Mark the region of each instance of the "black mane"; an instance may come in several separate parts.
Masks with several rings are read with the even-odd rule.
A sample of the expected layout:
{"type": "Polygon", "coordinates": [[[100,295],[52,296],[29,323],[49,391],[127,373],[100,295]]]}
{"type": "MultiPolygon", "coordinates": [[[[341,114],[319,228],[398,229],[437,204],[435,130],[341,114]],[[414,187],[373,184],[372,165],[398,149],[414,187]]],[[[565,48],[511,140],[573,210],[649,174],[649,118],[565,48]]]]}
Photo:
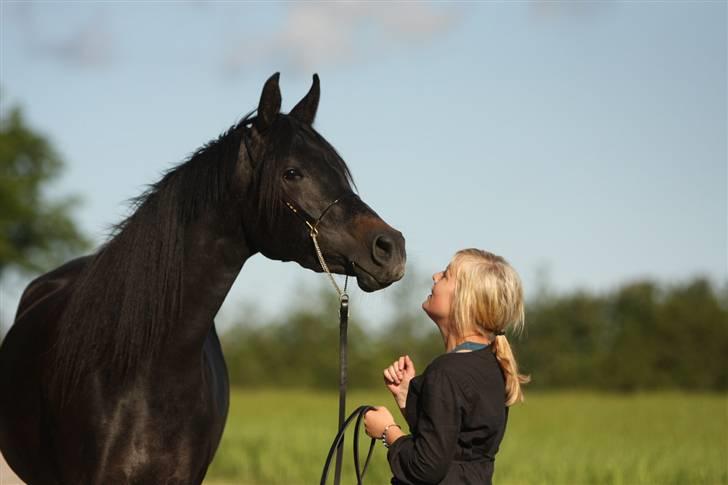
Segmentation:
{"type": "MultiPolygon", "coordinates": [[[[106,368],[120,384],[128,376],[136,374],[157,351],[180,314],[184,272],[185,231],[201,214],[218,208],[229,200],[240,150],[246,150],[247,127],[256,120],[249,114],[217,139],[202,147],[184,162],[165,172],[161,179],[132,201],[130,215],[114,227],[107,242],[94,254],[78,279],[61,320],[53,352],[54,386],[63,397],[70,392],[82,376],[93,369],[106,368]]],[[[330,144],[314,130],[281,115],[273,127],[268,146],[273,148],[273,153],[264,153],[265,163],[252,162],[254,166],[252,183],[258,209],[257,219],[273,225],[281,211],[282,195],[279,180],[295,137],[303,137],[320,150],[322,159],[342,178],[353,184],[351,173],[345,163],[330,144]]]]}
{"type": "Polygon", "coordinates": [[[197,151],[184,162],[166,171],[160,180],[131,202],[131,215],[114,227],[107,241],[92,257],[78,279],[61,320],[54,349],[55,387],[64,396],[77,384],[80,377],[92,369],[109,368],[113,376],[121,382],[140,368],[164,340],[179,315],[183,280],[184,236],[186,229],[201,213],[218,208],[229,196],[245,123],[245,119],[197,151]]]}

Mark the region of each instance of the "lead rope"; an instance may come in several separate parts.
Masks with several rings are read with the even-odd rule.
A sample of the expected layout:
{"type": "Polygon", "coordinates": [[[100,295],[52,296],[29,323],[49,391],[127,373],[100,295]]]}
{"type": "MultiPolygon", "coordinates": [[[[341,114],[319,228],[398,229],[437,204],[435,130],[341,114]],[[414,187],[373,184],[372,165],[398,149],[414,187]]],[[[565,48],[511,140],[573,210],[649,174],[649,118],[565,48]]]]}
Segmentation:
{"type": "Polygon", "coordinates": [[[357,485],[361,485],[373,452],[376,440],[372,438],[363,469],[360,464],[359,451],[359,433],[361,422],[365,414],[374,407],[368,406],[361,406],[345,419],[348,360],[348,346],[347,339],[349,308],[349,297],[347,292],[348,282],[348,275],[346,275],[343,292],[340,288],[326,264],[317,240],[317,227],[306,222],[310,229],[310,235],[313,242],[320,265],[327,275],[339,295],[340,302],[339,315],[339,327],[340,333],[339,346],[340,350],[339,369],[339,409],[338,422],[339,430],[330,448],[322,473],[320,485],[325,485],[334,451],[336,451],[336,456],[334,478],[334,484],[339,485],[341,477],[345,431],[355,417],[357,417],[354,431],[353,444],[354,463],[357,485]]]}
{"type": "Polygon", "coordinates": [[[348,355],[348,345],[347,340],[349,308],[349,297],[347,292],[348,280],[348,275],[346,275],[343,292],[329,270],[317,240],[318,232],[317,226],[330,207],[337,203],[341,199],[337,199],[330,204],[313,224],[303,217],[293,205],[286,200],[285,203],[291,211],[298,215],[309,228],[309,234],[312,240],[319,263],[339,295],[340,306],[339,311],[340,333],[339,346],[340,350],[339,369],[339,414],[338,418],[339,430],[329,451],[322,473],[320,485],[325,485],[334,451],[336,450],[336,456],[334,480],[335,485],[340,485],[343,456],[343,450],[345,430],[356,416],[357,417],[353,440],[353,446],[354,462],[357,485],[361,485],[375,445],[376,440],[372,438],[369,449],[363,468],[360,466],[359,451],[359,431],[361,422],[366,412],[374,408],[370,406],[360,406],[345,420],[348,355]]]}
{"type": "Polygon", "coordinates": [[[342,291],[329,269],[323,257],[322,252],[319,246],[317,239],[318,232],[317,228],[306,221],[306,223],[310,229],[310,236],[314,244],[315,250],[321,266],[329,278],[338,294],[341,302],[346,299],[348,305],[348,295],[346,292],[348,281],[348,275],[346,275],[344,290],[342,291]]]}

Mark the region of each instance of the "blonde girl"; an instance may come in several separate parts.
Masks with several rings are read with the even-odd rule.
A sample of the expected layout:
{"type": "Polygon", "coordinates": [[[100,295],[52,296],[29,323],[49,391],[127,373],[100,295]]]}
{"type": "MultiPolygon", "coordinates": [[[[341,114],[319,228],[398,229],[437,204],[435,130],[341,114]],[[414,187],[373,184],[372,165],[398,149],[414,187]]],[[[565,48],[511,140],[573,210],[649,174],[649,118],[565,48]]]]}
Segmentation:
{"type": "Polygon", "coordinates": [[[410,434],[405,434],[386,407],[379,407],[365,415],[365,428],[369,436],[381,439],[389,449],[387,457],[393,474],[391,484],[491,484],[493,475],[495,456],[505,432],[509,406],[523,400],[522,384],[528,381],[528,377],[521,375],[505,332],[520,332],[524,324],[523,288],[518,273],[501,257],[479,249],[465,249],[456,253],[446,269],[433,275],[432,291],[421,306],[440,331],[446,352],[433,360],[419,377],[409,356],[402,356],[384,370],[385,385],[392,394],[410,429],[410,434]]]}

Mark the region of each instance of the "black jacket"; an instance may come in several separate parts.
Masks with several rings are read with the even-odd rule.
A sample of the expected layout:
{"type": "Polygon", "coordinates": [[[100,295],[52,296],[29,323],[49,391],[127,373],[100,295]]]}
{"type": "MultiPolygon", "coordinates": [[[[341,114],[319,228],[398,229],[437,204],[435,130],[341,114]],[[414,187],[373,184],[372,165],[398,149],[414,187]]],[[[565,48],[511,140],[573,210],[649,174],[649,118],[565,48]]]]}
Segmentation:
{"type": "Polygon", "coordinates": [[[450,353],[439,356],[427,367],[423,374],[411,379],[406,405],[405,414],[411,433],[396,440],[389,449],[387,457],[393,473],[392,484],[402,485],[439,484],[491,484],[494,467],[494,459],[506,428],[508,409],[505,405],[505,387],[503,374],[490,346],[481,350],[464,353],[450,353]]]}

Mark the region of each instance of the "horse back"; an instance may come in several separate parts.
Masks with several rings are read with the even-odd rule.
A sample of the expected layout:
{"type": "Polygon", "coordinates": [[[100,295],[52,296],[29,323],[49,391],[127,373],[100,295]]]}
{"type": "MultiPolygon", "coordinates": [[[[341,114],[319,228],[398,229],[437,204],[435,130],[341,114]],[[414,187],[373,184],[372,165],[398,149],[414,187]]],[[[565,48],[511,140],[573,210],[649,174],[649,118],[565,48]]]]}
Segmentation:
{"type": "Polygon", "coordinates": [[[86,256],[72,260],[51,271],[40,276],[31,282],[24,291],[19,303],[15,319],[16,325],[23,315],[23,314],[35,306],[42,305],[45,300],[52,295],[61,292],[65,289],[70,289],[78,276],[91,260],[92,256],[86,256]]]}
{"type": "Polygon", "coordinates": [[[50,454],[49,443],[44,437],[46,411],[44,407],[42,394],[44,369],[46,368],[50,345],[57,322],[64,309],[74,282],[89,260],[88,256],[73,260],[37,278],[27,286],[20,300],[14,323],[0,346],[0,437],[0,449],[10,465],[23,480],[30,483],[55,483],[53,470],[54,466],[49,461],[50,454]]]}

